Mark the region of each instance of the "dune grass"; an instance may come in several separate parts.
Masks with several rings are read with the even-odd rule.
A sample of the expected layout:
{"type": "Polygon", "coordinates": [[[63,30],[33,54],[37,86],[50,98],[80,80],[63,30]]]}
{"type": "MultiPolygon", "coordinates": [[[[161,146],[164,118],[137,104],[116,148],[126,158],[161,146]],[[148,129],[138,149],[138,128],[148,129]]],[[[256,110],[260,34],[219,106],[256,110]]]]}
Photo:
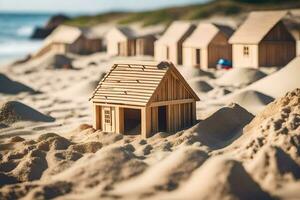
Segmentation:
{"type": "Polygon", "coordinates": [[[66,23],[70,25],[81,26],[90,26],[106,22],[115,22],[119,24],[127,24],[137,22],[139,22],[146,26],[158,24],[168,24],[175,20],[197,20],[209,17],[214,15],[231,16],[238,15],[244,12],[248,12],[254,10],[286,9],[291,8],[300,8],[300,1],[296,0],[215,0],[204,4],[200,4],[187,6],[167,8],[163,9],[140,12],[114,12],[96,15],[94,16],[84,16],[73,18],[66,23]]]}

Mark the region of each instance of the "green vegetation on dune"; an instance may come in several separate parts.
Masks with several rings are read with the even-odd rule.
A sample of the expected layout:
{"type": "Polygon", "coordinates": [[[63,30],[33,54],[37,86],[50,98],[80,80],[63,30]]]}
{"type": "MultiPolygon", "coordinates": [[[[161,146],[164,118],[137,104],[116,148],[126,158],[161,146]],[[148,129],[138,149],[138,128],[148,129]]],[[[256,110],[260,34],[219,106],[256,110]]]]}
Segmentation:
{"type": "Polygon", "coordinates": [[[215,0],[204,4],[200,4],[180,7],[176,7],[142,12],[116,12],[101,14],[94,16],[83,16],[75,18],[66,23],[70,25],[81,26],[90,26],[95,25],[100,23],[109,22],[113,21],[120,24],[127,24],[137,22],[141,22],[145,26],[153,25],[162,23],[167,24],[175,20],[196,20],[206,18],[215,15],[221,15],[230,16],[237,15],[243,12],[248,12],[254,10],[284,9],[293,8],[300,8],[300,0],[215,0]]]}
{"type": "Polygon", "coordinates": [[[80,16],[72,19],[66,22],[66,24],[71,25],[83,27],[84,26],[92,26],[101,23],[103,23],[111,21],[117,21],[121,18],[128,15],[128,13],[122,12],[111,12],[109,13],[102,14],[91,16],[80,16]]]}

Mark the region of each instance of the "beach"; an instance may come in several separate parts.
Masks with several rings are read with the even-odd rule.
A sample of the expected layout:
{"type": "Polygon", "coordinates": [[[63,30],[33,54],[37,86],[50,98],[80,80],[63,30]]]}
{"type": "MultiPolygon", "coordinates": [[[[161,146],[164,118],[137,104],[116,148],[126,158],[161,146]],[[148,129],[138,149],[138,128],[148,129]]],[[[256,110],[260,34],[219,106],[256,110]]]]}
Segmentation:
{"type": "MultiPolygon", "coordinates": [[[[44,40],[35,41],[28,38],[32,31],[28,26],[43,26],[50,17],[47,15],[28,17],[28,24],[23,22],[12,28],[16,34],[13,39],[9,40],[11,33],[4,33],[0,26],[0,57],[2,65],[0,69],[0,199],[55,199],[59,200],[72,199],[97,199],[202,200],[233,200],[272,199],[293,200],[300,199],[300,57],[296,56],[283,66],[236,67],[224,68],[209,67],[205,69],[185,64],[173,64],[166,60],[155,61],[154,55],[111,55],[105,50],[87,54],[76,54],[71,52],[57,53],[44,51],[52,41],[61,40],[68,44],[73,36],[75,43],[84,37],[79,35],[81,29],[64,25],[68,32],[56,33],[44,40]],[[172,125],[178,123],[182,117],[191,124],[175,131],[158,131],[145,134],[127,134],[115,131],[103,131],[98,123],[112,124],[113,117],[106,118],[107,112],[97,113],[97,106],[115,106],[118,118],[122,109],[129,108],[139,109],[136,102],[143,106],[141,113],[153,102],[145,100],[169,96],[177,93],[187,98],[156,101],[154,105],[168,103],[173,106],[179,102],[195,103],[195,107],[191,107],[189,113],[195,111],[195,120],[186,120],[186,110],[167,122],[172,125]],[[154,93],[159,88],[168,88],[163,84],[165,80],[169,81],[166,86],[180,84],[180,92],[154,93]],[[104,120],[97,123],[97,117],[104,114],[104,120]],[[28,53],[32,53],[28,59],[22,60],[28,53]],[[122,91],[127,86],[129,91],[122,91]],[[141,92],[140,87],[146,90],[141,92]],[[96,99],[106,98],[101,101],[96,99]]],[[[128,33],[131,39],[136,37],[147,38],[148,34],[163,35],[167,26],[162,24],[145,27],[136,23],[127,28],[115,28],[113,34],[119,36],[117,31],[128,33]]],[[[103,35],[116,26],[113,22],[101,24],[88,34],[87,40],[96,41],[93,32],[103,35]]],[[[154,124],[154,116],[145,119],[142,116],[140,124],[150,122],[154,124]]],[[[192,25],[184,25],[188,33],[192,25]]],[[[170,109],[163,114],[170,116],[170,109]]],[[[129,121],[123,120],[115,124],[125,123],[129,121]]],[[[148,128],[143,128],[139,127],[140,133],[148,128]]],[[[169,42],[174,38],[164,37],[169,42]]],[[[182,30],[175,28],[177,34],[182,30]]],[[[75,44],[74,51],[79,49],[75,44]]]]}

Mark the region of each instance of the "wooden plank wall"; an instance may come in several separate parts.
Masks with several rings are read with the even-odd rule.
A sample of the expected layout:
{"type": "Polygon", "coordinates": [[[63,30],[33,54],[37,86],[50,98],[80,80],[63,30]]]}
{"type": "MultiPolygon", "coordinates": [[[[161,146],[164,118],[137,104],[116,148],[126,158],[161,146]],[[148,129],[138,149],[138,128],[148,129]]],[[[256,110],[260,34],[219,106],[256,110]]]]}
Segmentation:
{"type": "Polygon", "coordinates": [[[259,46],[259,66],[284,66],[296,56],[296,44],[293,42],[281,42],[273,41],[275,42],[267,41],[266,42],[262,42],[259,46]]]}
{"type": "Polygon", "coordinates": [[[263,39],[259,45],[259,66],[284,66],[296,56],[296,42],[295,40],[282,22],[280,21],[281,22],[277,23],[263,39]]]}
{"type": "Polygon", "coordinates": [[[172,73],[168,75],[162,84],[161,87],[154,98],[153,97],[153,102],[166,101],[173,100],[186,99],[193,98],[189,93],[184,86],[178,79],[178,78],[173,75],[173,73],[172,73]]]}
{"type": "Polygon", "coordinates": [[[153,133],[157,133],[158,131],[158,107],[152,107],[151,110],[151,124],[152,124],[151,128],[151,132],[153,133]]]}
{"type": "Polygon", "coordinates": [[[219,33],[208,46],[208,54],[207,67],[210,68],[215,68],[218,60],[222,58],[225,59],[232,61],[232,48],[231,44],[228,43],[228,39],[223,33],[219,33]]]}
{"type": "Polygon", "coordinates": [[[185,104],[179,104],[169,105],[167,111],[168,109],[167,119],[167,123],[168,131],[171,132],[175,132],[183,129],[192,125],[193,124],[192,103],[187,103],[185,104]]]}

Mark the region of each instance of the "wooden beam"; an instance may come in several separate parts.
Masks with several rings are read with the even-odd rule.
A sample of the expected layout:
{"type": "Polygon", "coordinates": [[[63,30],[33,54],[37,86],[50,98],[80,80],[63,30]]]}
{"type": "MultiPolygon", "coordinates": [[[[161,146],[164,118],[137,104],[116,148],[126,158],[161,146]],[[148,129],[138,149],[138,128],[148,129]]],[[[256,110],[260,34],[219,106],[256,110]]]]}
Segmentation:
{"type": "Polygon", "coordinates": [[[196,117],[197,119],[196,114],[196,102],[192,102],[192,121],[193,125],[196,124],[196,117]]]}
{"type": "Polygon", "coordinates": [[[147,138],[151,136],[151,108],[149,107],[145,107],[141,109],[141,133],[142,137],[147,138]]]}
{"type": "Polygon", "coordinates": [[[174,100],[166,101],[156,102],[152,102],[150,105],[150,107],[154,107],[168,105],[180,104],[189,103],[195,102],[195,99],[181,99],[179,100],[174,100]]]}
{"type": "Polygon", "coordinates": [[[101,129],[101,109],[99,105],[93,104],[94,118],[93,128],[97,130],[101,129]]]}
{"type": "Polygon", "coordinates": [[[96,102],[94,103],[95,105],[104,106],[118,107],[125,108],[140,109],[143,107],[145,106],[137,106],[127,105],[113,104],[111,104],[107,103],[109,104],[102,103],[98,103],[96,102]]]}

